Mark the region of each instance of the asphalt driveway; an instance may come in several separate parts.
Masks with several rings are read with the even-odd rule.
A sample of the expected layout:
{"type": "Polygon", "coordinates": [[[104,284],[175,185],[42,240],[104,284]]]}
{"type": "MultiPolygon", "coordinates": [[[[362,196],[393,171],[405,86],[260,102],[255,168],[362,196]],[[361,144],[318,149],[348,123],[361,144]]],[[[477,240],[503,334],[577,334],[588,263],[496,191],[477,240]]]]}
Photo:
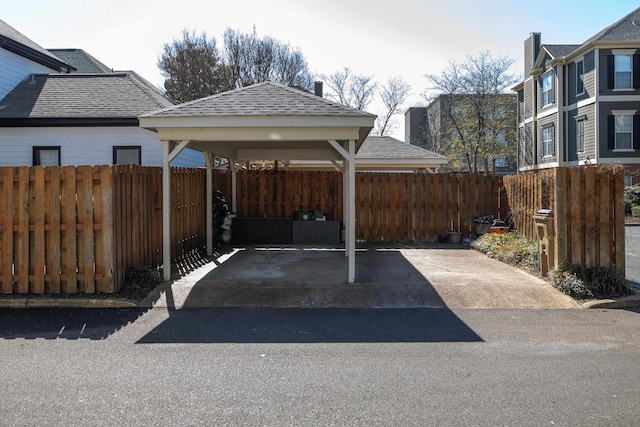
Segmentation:
{"type": "Polygon", "coordinates": [[[492,259],[463,245],[439,244],[423,244],[417,245],[390,244],[360,246],[356,252],[356,284],[347,284],[347,261],[342,248],[322,246],[284,246],[272,247],[250,246],[233,248],[214,262],[201,267],[172,283],[160,286],[143,302],[148,306],[176,308],[191,307],[335,307],[339,308],[400,307],[497,308],[580,308],[576,302],[558,291],[542,279],[492,259]]]}

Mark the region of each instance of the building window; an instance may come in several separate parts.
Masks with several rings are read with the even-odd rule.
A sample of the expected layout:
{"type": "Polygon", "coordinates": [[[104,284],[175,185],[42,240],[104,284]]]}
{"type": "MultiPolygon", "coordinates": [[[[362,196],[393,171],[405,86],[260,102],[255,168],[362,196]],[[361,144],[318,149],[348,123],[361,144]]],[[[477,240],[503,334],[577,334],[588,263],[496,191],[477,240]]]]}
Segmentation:
{"type": "Polygon", "coordinates": [[[542,157],[549,157],[555,155],[555,129],[554,125],[550,125],[542,128],[542,157]]]}
{"type": "Polygon", "coordinates": [[[618,89],[622,90],[636,88],[640,87],[640,55],[633,53],[633,50],[620,51],[616,52],[614,49],[613,55],[607,55],[607,87],[610,89],[618,89]]]}
{"type": "Polygon", "coordinates": [[[576,152],[581,153],[585,151],[584,128],[585,120],[584,118],[580,118],[576,120],[576,152]]]}
{"type": "Polygon", "coordinates": [[[495,167],[499,168],[503,168],[506,167],[506,161],[505,157],[497,157],[495,160],[495,167]]]}
{"type": "Polygon", "coordinates": [[[543,107],[547,105],[552,104],[554,101],[553,78],[553,73],[548,73],[541,78],[542,98],[542,105],[543,107]]]}
{"type": "Polygon", "coordinates": [[[621,150],[632,149],[632,115],[615,115],[614,118],[615,140],[614,149],[621,150]]]}
{"type": "Polygon", "coordinates": [[[141,146],[113,146],[113,164],[120,165],[124,165],[128,164],[139,165],[141,164],[141,146]]]}
{"type": "Polygon", "coordinates": [[[52,146],[33,146],[33,166],[60,166],[60,146],[50,147],[52,146]]]}
{"type": "Polygon", "coordinates": [[[632,55],[614,55],[614,89],[628,89],[632,87],[632,55]]]}
{"type": "Polygon", "coordinates": [[[576,63],[576,95],[580,95],[584,93],[584,62],[585,61],[581,60],[576,63]]]}

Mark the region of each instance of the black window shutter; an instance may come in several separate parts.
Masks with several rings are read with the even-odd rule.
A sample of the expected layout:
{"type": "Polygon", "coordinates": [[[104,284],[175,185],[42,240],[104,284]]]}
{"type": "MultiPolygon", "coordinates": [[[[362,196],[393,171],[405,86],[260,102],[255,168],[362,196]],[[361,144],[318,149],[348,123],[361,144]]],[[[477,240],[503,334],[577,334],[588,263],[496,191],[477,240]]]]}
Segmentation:
{"type": "Polygon", "coordinates": [[[640,88],[640,54],[634,54],[633,57],[633,87],[636,88],[640,88]]]}
{"type": "Polygon", "coordinates": [[[537,102],[538,108],[542,106],[542,77],[540,77],[538,78],[537,89],[537,102]]]}
{"type": "Polygon", "coordinates": [[[607,148],[611,150],[615,149],[615,119],[613,115],[609,115],[608,117],[607,115],[607,121],[608,125],[607,132],[608,137],[607,140],[607,148]]]}
{"type": "Polygon", "coordinates": [[[615,73],[614,66],[614,55],[607,55],[607,88],[609,89],[613,89],[614,87],[614,77],[615,73]]]}
{"type": "Polygon", "coordinates": [[[633,118],[633,140],[632,145],[633,149],[640,149],[640,115],[634,115],[633,118]]]}

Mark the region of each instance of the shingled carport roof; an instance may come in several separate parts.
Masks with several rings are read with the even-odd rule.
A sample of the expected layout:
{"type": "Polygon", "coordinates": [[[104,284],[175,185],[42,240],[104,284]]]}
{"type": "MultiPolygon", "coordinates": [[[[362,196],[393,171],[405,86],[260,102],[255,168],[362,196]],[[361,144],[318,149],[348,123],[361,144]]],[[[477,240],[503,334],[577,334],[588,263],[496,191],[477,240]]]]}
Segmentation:
{"type": "MultiPolygon", "coordinates": [[[[344,193],[347,197],[344,217],[346,236],[345,248],[349,261],[348,281],[355,282],[355,154],[373,127],[376,115],[335,103],[302,90],[271,82],[265,82],[189,102],[139,116],[140,126],[156,132],[164,145],[164,181],[163,213],[169,216],[169,162],[185,147],[203,152],[209,172],[213,163],[213,156],[226,157],[233,166],[237,161],[258,160],[343,160],[345,179],[344,193]]],[[[164,217],[164,264],[168,266],[171,260],[169,250],[170,218],[164,217]]],[[[212,244],[207,241],[208,252],[212,252],[212,244]]],[[[170,272],[165,270],[165,279],[169,280],[170,272]]],[[[235,192],[232,198],[235,205],[235,192]]]]}

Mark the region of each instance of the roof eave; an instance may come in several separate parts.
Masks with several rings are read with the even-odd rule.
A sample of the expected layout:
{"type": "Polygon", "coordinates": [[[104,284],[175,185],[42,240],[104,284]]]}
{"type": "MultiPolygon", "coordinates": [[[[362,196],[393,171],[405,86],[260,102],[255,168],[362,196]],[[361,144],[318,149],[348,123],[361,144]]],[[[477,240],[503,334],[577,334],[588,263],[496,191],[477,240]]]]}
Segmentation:
{"type": "Polygon", "coordinates": [[[0,36],[0,47],[1,47],[11,52],[26,58],[47,67],[60,72],[65,72],[74,71],[77,69],[70,65],[56,59],[13,40],[4,36],[0,36]]]}

